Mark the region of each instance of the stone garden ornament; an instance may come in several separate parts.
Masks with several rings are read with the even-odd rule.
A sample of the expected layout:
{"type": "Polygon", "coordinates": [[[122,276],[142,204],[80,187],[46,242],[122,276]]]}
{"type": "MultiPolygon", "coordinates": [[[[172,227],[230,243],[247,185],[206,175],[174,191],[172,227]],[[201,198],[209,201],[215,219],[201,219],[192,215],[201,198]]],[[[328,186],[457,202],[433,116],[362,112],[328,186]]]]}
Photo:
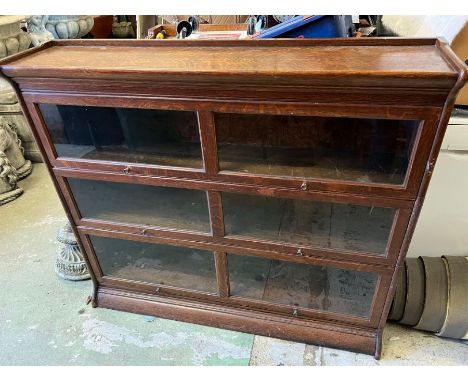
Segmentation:
{"type": "MultiPolygon", "coordinates": [[[[87,34],[92,28],[94,24],[94,20],[92,16],[46,15],[36,15],[30,17],[28,21],[28,29],[30,32],[33,45],[38,46],[52,39],[73,39],[80,38],[87,34]]],[[[59,231],[57,235],[58,245],[55,266],[55,272],[62,278],[75,281],[89,279],[90,275],[70,225],[68,222],[59,231]]]]}
{"type": "Polygon", "coordinates": [[[32,15],[27,21],[27,28],[30,35],[33,46],[38,46],[50,40],[54,39],[54,35],[49,31],[47,30],[45,26],[49,18],[49,15],[32,15]]]}
{"type": "Polygon", "coordinates": [[[0,117],[2,117],[11,125],[15,126],[17,134],[21,141],[25,158],[30,160],[33,162],[42,162],[42,157],[29,125],[22,112],[22,110],[15,92],[11,85],[5,79],[0,77],[0,117]]]}
{"type": "Polygon", "coordinates": [[[59,243],[55,265],[55,271],[62,278],[75,281],[89,279],[90,275],[82,254],[72,230],[70,223],[67,222],[65,226],[58,231],[57,239],[59,243]]]}
{"type": "Polygon", "coordinates": [[[32,168],[31,162],[23,157],[23,150],[14,125],[10,125],[3,117],[0,117],[0,205],[7,203],[15,199],[24,192],[23,190],[17,186],[17,181],[27,176],[31,172],[32,168]]]}
{"type": "Polygon", "coordinates": [[[0,59],[13,54],[17,53],[26,49],[30,46],[31,42],[30,36],[25,32],[21,30],[20,26],[22,21],[24,20],[26,16],[0,16],[0,59]]]}
{"type": "Polygon", "coordinates": [[[94,24],[94,20],[92,16],[76,15],[50,15],[45,23],[45,28],[52,34],[55,39],[73,39],[80,38],[87,34],[92,28],[94,24]]]}
{"type": "MultiPolygon", "coordinates": [[[[45,30],[44,26],[39,26],[45,22],[47,16],[4,16],[0,16],[0,58],[14,54],[25,50],[30,47],[32,39],[34,45],[40,41],[42,42],[46,37],[42,34],[38,35],[38,31],[50,33],[45,30]],[[28,24],[35,32],[31,35],[21,30],[21,22],[29,17],[28,24]]],[[[0,117],[2,117],[11,125],[16,126],[18,135],[25,150],[25,156],[29,159],[40,162],[42,161],[40,153],[29,126],[23,115],[19,102],[14,90],[7,80],[0,77],[0,117]]]]}
{"type": "Polygon", "coordinates": [[[135,33],[131,22],[130,22],[125,18],[124,17],[121,21],[117,16],[114,16],[114,20],[112,26],[112,33],[114,37],[119,38],[133,38],[135,37],[135,33]]]}
{"type": "MultiPolygon", "coordinates": [[[[32,168],[30,160],[25,160],[23,155],[24,151],[20,140],[18,137],[16,124],[9,120],[11,105],[15,103],[16,96],[9,92],[10,85],[5,80],[1,79],[0,84],[0,206],[15,199],[23,193],[23,190],[17,186],[17,181],[30,173],[32,168]]],[[[21,23],[25,18],[25,16],[0,16],[0,59],[27,49],[31,43],[31,39],[29,35],[21,30],[21,23]]]]}
{"type": "Polygon", "coordinates": [[[22,146],[21,141],[18,137],[17,128],[14,124],[9,123],[4,117],[0,116],[0,152],[4,153],[16,171],[19,181],[31,173],[32,167],[31,161],[24,159],[24,150],[22,146]]]}
{"type": "Polygon", "coordinates": [[[17,176],[14,168],[4,153],[0,151],[0,206],[9,202],[15,199],[23,193],[23,190],[17,186],[17,176]]]}
{"type": "MultiPolygon", "coordinates": [[[[23,189],[17,187],[17,181],[25,177],[31,172],[32,166],[30,161],[23,158],[24,150],[18,135],[18,131],[29,145],[30,153],[37,161],[41,161],[40,154],[28,125],[22,113],[14,90],[6,80],[0,77],[0,205],[7,203],[15,199],[23,193],[23,189]]],[[[58,16],[34,15],[27,18],[28,34],[21,30],[20,25],[27,16],[0,16],[0,59],[27,49],[31,45],[38,46],[54,38],[80,38],[91,30],[94,22],[91,16],[58,16]]],[[[59,244],[55,266],[55,271],[60,277],[70,280],[82,280],[90,278],[88,270],[69,223],[58,231],[57,239],[59,244]]]]}

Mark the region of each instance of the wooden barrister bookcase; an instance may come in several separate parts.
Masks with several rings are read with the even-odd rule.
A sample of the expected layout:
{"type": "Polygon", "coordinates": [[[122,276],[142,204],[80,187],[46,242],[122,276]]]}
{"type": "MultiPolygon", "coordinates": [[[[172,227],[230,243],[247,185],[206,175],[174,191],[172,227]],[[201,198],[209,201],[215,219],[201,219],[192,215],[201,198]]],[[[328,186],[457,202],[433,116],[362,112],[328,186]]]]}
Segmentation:
{"type": "Polygon", "coordinates": [[[93,305],[357,351],[380,357],[382,332],[392,300],[397,275],[409,244],[457,92],[466,80],[466,68],[445,43],[435,39],[372,39],[209,41],[123,41],[99,40],[53,41],[1,61],[1,71],[14,84],[92,274],[94,285],[93,305]]]}

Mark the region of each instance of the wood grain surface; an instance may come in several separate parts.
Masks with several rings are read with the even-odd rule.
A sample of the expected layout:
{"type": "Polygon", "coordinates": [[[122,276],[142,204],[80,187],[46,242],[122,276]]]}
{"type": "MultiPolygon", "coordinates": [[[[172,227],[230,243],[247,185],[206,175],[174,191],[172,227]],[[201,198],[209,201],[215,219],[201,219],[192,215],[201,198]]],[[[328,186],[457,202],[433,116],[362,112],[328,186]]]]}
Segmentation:
{"type": "Polygon", "coordinates": [[[111,79],[118,75],[122,78],[142,79],[151,77],[159,79],[170,78],[186,82],[192,79],[198,81],[215,79],[224,82],[238,81],[241,77],[244,81],[257,82],[267,81],[292,82],[324,79],[323,84],[336,83],[338,79],[353,86],[377,85],[378,81],[387,80],[390,87],[398,86],[415,87],[429,85],[436,88],[449,88],[455,84],[458,76],[457,70],[447,61],[433,39],[426,40],[424,44],[416,45],[410,40],[399,39],[384,46],[363,42],[356,39],[329,41],[328,45],[305,39],[293,42],[258,40],[230,41],[197,41],[185,43],[155,40],[133,43],[119,41],[103,44],[96,42],[74,42],[50,43],[48,49],[37,50],[28,55],[22,55],[13,63],[5,62],[1,69],[7,76],[20,77],[102,78],[111,79]]]}
{"type": "MultiPolygon", "coordinates": [[[[436,160],[456,94],[467,80],[468,70],[444,42],[435,39],[351,38],[347,39],[238,40],[234,41],[140,40],[57,40],[0,60],[0,70],[14,86],[89,267],[94,285],[93,306],[100,306],[370,353],[379,359],[382,349],[382,332],[397,283],[397,270],[402,266],[436,160]],[[95,115],[92,138],[106,136],[100,128],[114,128],[114,138],[122,134],[115,127],[125,108],[130,108],[138,126],[149,121],[136,117],[157,108],[159,116],[175,115],[174,120],[191,111],[191,134],[184,127],[178,131],[187,138],[184,146],[195,158],[180,158],[184,150],[165,147],[173,156],[158,147],[158,154],[134,152],[121,141],[96,145],[72,140],[73,131],[60,131],[43,115],[43,103],[58,109],[100,107],[117,108],[112,118],[95,115]],[[403,167],[386,170],[397,178],[382,179],[382,169],[366,168],[368,147],[380,134],[361,137],[359,118],[381,121],[389,126],[386,139],[391,136],[403,167]],[[268,266],[269,287],[260,288],[263,296],[235,295],[241,286],[232,278],[232,254],[255,259],[268,266]],[[228,206],[225,196],[228,192],[240,198],[283,198],[291,205],[272,220],[272,209],[263,219],[250,207],[234,225],[228,221],[241,211],[239,202],[228,206]],[[322,119],[355,118],[358,128],[342,144],[330,133],[351,127],[345,120],[340,126],[317,125],[312,141],[298,124],[302,119],[319,123],[322,119]],[[344,152],[348,141],[354,150],[351,158],[343,157],[344,165],[327,168],[328,154],[319,156],[316,145],[318,137],[324,148],[344,152]],[[118,249],[124,241],[138,253],[150,248],[176,248],[158,252],[160,260],[170,265],[164,270],[155,258],[126,255],[118,249]],[[117,183],[106,201],[96,194],[102,188],[117,183]],[[327,309],[331,295],[345,299],[337,309],[327,309]],[[304,289],[303,300],[288,300],[298,287],[304,289]],[[332,282],[323,281],[330,268],[338,268],[332,282]],[[239,114],[228,125],[219,113],[239,114]],[[412,134],[403,133],[408,121],[415,121],[412,134]],[[389,219],[379,218],[378,212],[391,211],[389,219]],[[304,270],[309,269],[324,279],[316,280],[304,270]],[[231,151],[247,163],[230,160],[231,151]],[[296,239],[296,235],[312,237],[309,243],[296,239]],[[178,198],[183,192],[203,198],[178,198]],[[202,258],[209,260],[198,269],[194,264],[202,258]],[[147,190],[159,190],[159,195],[144,196],[147,190]],[[310,215],[300,206],[315,205],[310,215]],[[247,124],[247,114],[258,115],[247,124]],[[339,209],[352,204],[350,212],[339,209]],[[358,282],[354,275],[367,275],[358,282]],[[279,161],[273,169],[270,158],[279,161]],[[277,228],[264,230],[273,222],[277,228]],[[240,122],[247,128],[236,130],[240,122]],[[326,299],[317,298],[322,290],[326,299]],[[145,203],[155,197],[149,208],[145,203]],[[118,189],[127,189],[126,197],[118,189]],[[276,140],[278,133],[286,139],[276,140]],[[392,120],[403,121],[393,126],[392,120]]],[[[137,147],[147,143],[126,118],[122,129],[137,147]]],[[[253,283],[260,282],[261,273],[253,275],[253,283]]]]}

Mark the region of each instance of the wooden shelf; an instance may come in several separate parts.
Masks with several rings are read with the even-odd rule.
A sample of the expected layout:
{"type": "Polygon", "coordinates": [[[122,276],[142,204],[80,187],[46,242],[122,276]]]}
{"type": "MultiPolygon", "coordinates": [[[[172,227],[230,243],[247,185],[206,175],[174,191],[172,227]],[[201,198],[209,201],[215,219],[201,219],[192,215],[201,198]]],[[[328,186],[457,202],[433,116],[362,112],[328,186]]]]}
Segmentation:
{"type": "Polygon", "coordinates": [[[165,153],[158,150],[158,147],[154,147],[153,152],[146,152],[140,151],[136,153],[124,148],[120,149],[111,149],[95,150],[83,156],[83,159],[110,161],[125,163],[137,163],[164,166],[191,168],[199,169],[203,167],[201,156],[201,151],[200,147],[194,149],[195,145],[191,145],[192,148],[188,148],[185,150],[178,150],[177,154],[173,153],[176,151],[169,151],[165,153]]]}
{"type": "Polygon", "coordinates": [[[351,155],[344,154],[339,157],[322,152],[311,152],[312,150],[269,148],[262,148],[257,146],[221,144],[218,147],[218,154],[220,158],[220,171],[226,171],[246,173],[254,175],[285,176],[306,179],[343,180],[364,183],[376,183],[402,185],[406,174],[406,166],[395,164],[393,170],[387,172],[367,169],[363,168],[363,163],[351,155]]]}
{"type": "Polygon", "coordinates": [[[310,265],[287,263],[282,261],[265,259],[228,254],[228,259],[231,290],[232,295],[287,305],[294,307],[345,314],[368,318],[376,287],[378,275],[373,273],[328,267],[319,267],[310,265]]]}
{"type": "Polygon", "coordinates": [[[141,148],[137,151],[133,151],[124,146],[118,147],[114,146],[97,149],[93,146],[62,144],[55,145],[59,157],[75,158],[126,163],[135,163],[153,165],[190,168],[198,169],[203,167],[200,145],[192,144],[183,146],[167,145],[153,146],[146,149],[141,148]]]}
{"type": "Polygon", "coordinates": [[[294,244],[298,246],[305,245],[311,246],[316,248],[373,253],[379,256],[384,256],[392,227],[395,214],[395,209],[367,206],[359,206],[350,204],[318,202],[299,200],[274,198],[226,193],[222,193],[225,230],[227,235],[248,237],[254,240],[258,238],[294,244]]]}

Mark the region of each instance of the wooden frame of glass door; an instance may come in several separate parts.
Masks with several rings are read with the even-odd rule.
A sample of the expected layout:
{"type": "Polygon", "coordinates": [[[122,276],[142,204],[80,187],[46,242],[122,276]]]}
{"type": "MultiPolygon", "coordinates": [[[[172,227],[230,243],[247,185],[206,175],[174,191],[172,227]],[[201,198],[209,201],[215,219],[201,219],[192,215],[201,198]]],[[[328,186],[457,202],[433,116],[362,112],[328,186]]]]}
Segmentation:
{"type": "Polygon", "coordinates": [[[135,174],[187,178],[219,182],[248,184],[300,190],[303,183],[302,179],[266,176],[254,174],[244,174],[219,171],[216,138],[213,116],[213,112],[252,113],[262,112],[279,115],[286,114],[301,116],[343,117],[418,120],[422,121],[418,131],[404,184],[397,185],[350,182],[330,179],[308,179],[306,193],[310,190],[328,192],[360,194],[405,199],[415,199],[424,171],[421,162],[427,162],[430,153],[427,142],[431,142],[434,138],[441,109],[433,107],[414,107],[388,106],[384,116],[382,116],[382,108],[369,106],[360,110],[356,108],[350,109],[342,105],[338,106],[310,104],[292,104],[278,101],[275,105],[258,103],[252,104],[223,103],[213,102],[206,105],[187,100],[178,100],[136,97],[132,98],[109,96],[94,96],[70,94],[31,93],[25,92],[23,95],[28,109],[35,124],[40,127],[38,131],[52,166],[109,171],[120,173],[126,169],[135,174]],[[189,111],[198,111],[198,116],[204,168],[197,169],[106,161],[108,162],[58,157],[44,121],[36,105],[42,103],[64,105],[118,107],[189,111]]]}
{"type": "Polygon", "coordinates": [[[325,193],[310,192],[305,195],[296,190],[276,190],[240,185],[226,185],[218,183],[189,180],[118,174],[88,171],[73,169],[54,168],[54,172],[61,190],[66,197],[67,203],[76,225],[107,229],[128,231],[140,233],[144,231],[146,236],[161,236],[184,240],[209,242],[215,244],[237,246],[251,249],[252,253],[256,250],[271,251],[290,258],[296,257],[299,248],[305,258],[334,259],[378,265],[389,266],[394,266],[399,255],[404,233],[407,227],[413,202],[396,199],[374,198],[366,198],[361,196],[341,195],[332,195],[325,193]],[[276,242],[255,238],[232,236],[225,236],[224,227],[224,220],[221,196],[221,191],[226,191],[251,195],[270,195],[281,198],[292,198],[322,202],[332,202],[356,204],[370,206],[396,208],[396,213],[388,236],[386,252],[384,256],[364,252],[340,250],[335,248],[328,249],[312,246],[281,242],[276,242]],[[106,221],[82,217],[71,190],[66,181],[66,177],[104,181],[112,181],[122,183],[135,183],[145,185],[194,189],[206,191],[207,195],[211,229],[211,234],[185,230],[169,229],[165,227],[159,227],[106,221]]]}
{"type": "MultiPolygon", "coordinates": [[[[294,306],[285,305],[240,297],[234,297],[229,295],[229,276],[225,267],[219,264],[225,261],[226,252],[235,252],[246,255],[251,257],[251,251],[246,249],[212,245],[196,242],[185,243],[180,241],[167,238],[120,232],[92,228],[79,225],[78,230],[81,243],[82,243],[97,279],[98,285],[104,287],[129,289],[139,293],[151,294],[184,300],[203,301],[222,306],[228,306],[265,311],[295,318],[294,306]],[[99,236],[157,244],[164,244],[178,246],[184,246],[212,251],[216,262],[216,273],[218,289],[218,294],[204,292],[173,286],[117,278],[104,275],[88,235],[99,236]]],[[[378,273],[378,278],[368,318],[303,308],[298,309],[298,315],[303,318],[328,320],[329,319],[371,327],[377,327],[389,287],[393,270],[374,266],[366,266],[331,260],[295,259],[283,260],[292,263],[299,263],[315,265],[332,266],[339,268],[352,269],[378,273]]],[[[256,256],[268,259],[278,259],[277,254],[260,251],[256,251],[256,256]]]]}

